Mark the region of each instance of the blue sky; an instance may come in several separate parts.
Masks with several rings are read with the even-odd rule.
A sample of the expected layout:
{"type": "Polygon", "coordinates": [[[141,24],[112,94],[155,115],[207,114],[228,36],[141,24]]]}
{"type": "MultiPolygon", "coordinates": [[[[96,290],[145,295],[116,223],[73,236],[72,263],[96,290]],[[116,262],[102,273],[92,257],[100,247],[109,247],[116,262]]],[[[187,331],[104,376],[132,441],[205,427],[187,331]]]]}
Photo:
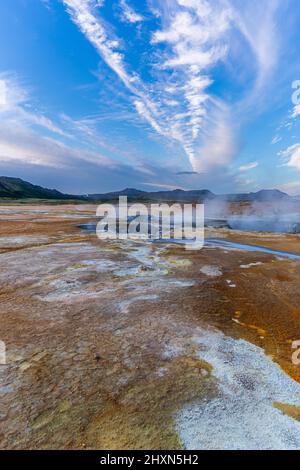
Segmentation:
{"type": "Polygon", "coordinates": [[[297,79],[300,90],[299,22],[300,4],[297,0],[11,0],[0,2],[0,174],[20,177],[35,183],[73,193],[102,192],[130,187],[148,190],[209,188],[217,193],[255,190],[276,187],[293,194],[300,194],[300,94],[291,86],[297,79]]]}

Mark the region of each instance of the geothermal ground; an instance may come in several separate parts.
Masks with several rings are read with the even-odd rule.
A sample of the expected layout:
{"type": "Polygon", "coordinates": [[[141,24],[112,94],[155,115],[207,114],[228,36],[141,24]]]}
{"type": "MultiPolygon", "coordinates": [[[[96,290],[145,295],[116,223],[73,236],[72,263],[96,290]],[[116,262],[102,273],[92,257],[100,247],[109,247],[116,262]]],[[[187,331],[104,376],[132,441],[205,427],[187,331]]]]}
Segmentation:
{"type": "Polygon", "coordinates": [[[0,207],[0,340],[6,343],[6,364],[0,366],[0,447],[6,449],[300,449],[300,366],[292,363],[292,343],[300,338],[300,261],[277,254],[243,250],[240,245],[248,244],[300,254],[299,235],[264,234],[216,229],[207,230],[206,236],[212,239],[230,240],[238,244],[231,246],[211,243],[200,251],[190,251],[178,245],[109,241],[99,241],[94,233],[79,229],[80,224],[93,222],[96,207],[85,205],[7,205],[0,207]]]}

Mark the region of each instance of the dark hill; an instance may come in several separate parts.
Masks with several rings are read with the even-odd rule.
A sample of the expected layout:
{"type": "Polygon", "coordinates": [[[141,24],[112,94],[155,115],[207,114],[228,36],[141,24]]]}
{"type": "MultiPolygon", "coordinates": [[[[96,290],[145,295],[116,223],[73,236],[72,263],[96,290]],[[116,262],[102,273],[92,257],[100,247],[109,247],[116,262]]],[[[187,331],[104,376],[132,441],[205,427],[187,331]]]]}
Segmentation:
{"type": "Polygon", "coordinates": [[[78,198],[78,196],[72,197],[74,196],[67,195],[53,189],[49,189],[34,185],[19,178],[7,177],[2,176],[0,179],[0,198],[6,198],[21,199],[25,198],[46,199],[53,199],[64,200],[78,198]]]}
{"type": "Polygon", "coordinates": [[[114,192],[101,194],[94,194],[88,195],[89,199],[105,201],[110,200],[118,199],[119,196],[127,196],[129,200],[142,200],[147,201],[151,200],[156,201],[166,201],[195,202],[202,202],[213,199],[217,196],[211,192],[207,190],[197,190],[185,191],[180,189],[169,191],[163,191],[151,192],[141,191],[134,189],[126,189],[118,192],[114,192]]]}
{"type": "Polygon", "coordinates": [[[65,194],[53,189],[49,189],[34,185],[19,178],[1,176],[0,179],[0,198],[23,199],[75,200],[82,200],[94,202],[99,201],[113,201],[118,200],[119,196],[127,196],[129,201],[186,202],[207,202],[211,200],[220,200],[230,202],[264,202],[297,201],[297,198],[293,198],[285,193],[278,190],[262,190],[255,193],[244,193],[238,194],[216,195],[208,190],[186,190],[179,189],[168,191],[161,191],[151,192],[143,191],[132,188],[127,188],[121,191],[112,192],[100,194],[91,194],[87,196],[77,196],[65,194]]]}

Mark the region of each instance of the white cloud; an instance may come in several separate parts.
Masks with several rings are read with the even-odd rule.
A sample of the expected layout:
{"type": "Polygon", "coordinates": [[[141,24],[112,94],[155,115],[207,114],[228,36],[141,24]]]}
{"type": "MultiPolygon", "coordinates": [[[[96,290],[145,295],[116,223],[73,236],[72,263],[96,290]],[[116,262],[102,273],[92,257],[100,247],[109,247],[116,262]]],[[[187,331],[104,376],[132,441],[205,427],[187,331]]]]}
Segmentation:
{"type": "Polygon", "coordinates": [[[41,0],[42,4],[50,11],[51,9],[50,0],[41,0]]]}
{"type": "Polygon", "coordinates": [[[19,124],[23,123],[24,124],[35,125],[44,128],[51,132],[63,136],[67,135],[47,117],[35,111],[36,112],[30,111],[30,101],[28,92],[18,82],[17,77],[7,74],[2,74],[0,77],[0,117],[2,113],[3,118],[8,122],[19,124]]]}
{"type": "Polygon", "coordinates": [[[63,0],[68,9],[70,15],[75,24],[81,29],[82,33],[86,36],[99,52],[105,61],[117,74],[130,89],[133,84],[133,80],[126,72],[123,65],[123,56],[119,52],[115,50],[118,46],[118,42],[109,39],[103,26],[97,16],[92,6],[96,7],[97,6],[94,1],[93,3],[88,0],[63,0]]]}
{"type": "MultiPolygon", "coordinates": [[[[215,165],[227,165],[235,154],[236,146],[234,132],[239,126],[234,127],[230,118],[230,106],[214,97],[210,91],[210,87],[214,82],[214,67],[221,61],[225,61],[231,46],[231,41],[240,42],[241,48],[245,48],[245,41],[240,40],[241,32],[248,45],[246,56],[251,48],[257,63],[257,74],[254,89],[249,91],[248,98],[250,102],[267,81],[277,62],[279,40],[276,27],[275,16],[278,6],[278,0],[267,0],[263,2],[256,0],[156,0],[155,5],[156,16],[161,23],[157,30],[153,32],[150,47],[159,48],[159,54],[155,55],[157,62],[149,64],[152,76],[160,75],[155,83],[145,83],[137,73],[125,61],[125,48],[120,49],[121,42],[111,35],[97,8],[96,0],[63,0],[73,21],[92,44],[106,64],[115,72],[129,92],[129,96],[139,116],[157,133],[167,139],[172,139],[180,143],[188,158],[193,169],[197,171],[201,168],[212,169],[215,165]]],[[[123,18],[130,22],[134,23],[144,19],[131,8],[129,0],[120,0],[123,18]]],[[[245,115],[246,99],[236,104],[235,111],[241,121],[245,115]]]]}
{"type": "Polygon", "coordinates": [[[300,194],[300,181],[294,181],[292,182],[286,183],[280,186],[279,185],[279,189],[293,196],[299,196],[300,194]]]}
{"type": "Polygon", "coordinates": [[[0,113],[7,112],[15,109],[25,103],[27,102],[28,96],[26,92],[17,82],[16,77],[10,74],[6,73],[2,73],[0,76],[0,113]]]}
{"type": "Polygon", "coordinates": [[[300,104],[297,105],[296,104],[293,110],[292,115],[291,117],[294,118],[298,118],[296,117],[300,116],[300,104]]]}
{"type": "Polygon", "coordinates": [[[296,145],[291,146],[285,150],[280,152],[279,156],[285,160],[285,161],[284,165],[295,169],[299,171],[300,171],[300,143],[294,144],[296,145]]]}
{"type": "Polygon", "coordinates": [[[155,130],[160,129],[157,119],[159,113],[155,104],[144,90],[144,85],[136,74],[132,75],[127,72],[123,55],[117,50],[118,46],[118,41],[110,39],[100,18],[95,9],[95,2],[88,0],[63,0],[73,21],[87,38],[94,46],[102,58],[106,63],[117,75],[129,91],[131,93],[143,103],[143,107],[146,111],[143,117],[151,117],[148,121],[151,126],[155,122],[155,130]]]}
{"type": "Polygon", "coordinates": [[[85,164],[90,164],[115,171],[116,168],[124,169],[137,172],[142,175],[152,176],[153,172],[138,155],[127,152],[116,143],[107,144],[97,130],[97,118],[83,118],[75,120],[63,114],[56,117],[54,122],[47,116],[38,111],[37,107],[31,95],[14,75],[8,73],[0,75],[1,100],[0,111],[0,163],[12,163],[20,165],[35,165],[43,167],[71,169],[76,164],[78,169],[85,164]],[[105,153],[116,156],[112,158],[105,157],[105,153]]]}
{"type": "Polygon", "coordinates": [[[177,100],[171,99],[164,99],[164,103],[169,106],[178,106],[180,104],[177,100]]]}
{"type": "Polygon", "coordinates": [[[253,52],[257,63],[257,76],[254,89],[250,89],[247,97],[235,109],[236,114],[240,113],[242,119],[245,114],[245,109],[254,99],[258,92],[266,83],[277,62],[278,40],[275,17],[278,6],[278,0],[267,0],[263,2],[252,0],[234,1],[226,0],[222,1],[194,0],[177,0],[168,4],[164,20],[165,27],[161,30],[154,33],[153,43],[167,43],[170,47],[170,53],[165,57],[164,67],[179,71],[182,75],[184,95],[188,114],[182,121],[181,132],[183,136],[184,146],[194,169],[211,167],[228,163],[233,156],[236,148],[231,123],[227,116],[229,107],[224,103],[219,102],[220,107],[225,109],[225,113],[220,117],[220,108],[216,114],[214,100],[208,90],[213,81],[213,67],[220,61],[225,61],[231,45],[233,28],[237,29],[242,33],[253,52]],[[204,140],[202,149],[199,153],[199,138],[204,140]],[[214,114],[218,116],[214,123],[214,114]],[[219,136],[224,141],[218,142],[219,136]],[[204,136],[208,134],[213,137],[204,136]]]}
{"type": "Polygon", "coordinates": [[[138,23],[144,21],[144,20],[143,16],[134,11],[134,9],[128,4],[126,0],[120,0],[120,5],[122,9],[122,17],[124,21],[131,23],[138,23]]]}
{"type": "Polygon", "coordinates": [[[222,37],[229,27],[229,10],[219,7],[217,1],[213,8],[205,1],[200,0],[196,3],[177,0],[177,9],[174,15],[169,18],[169,25],[166,30],[157,31],[153,37],[153,43],[163,42],[168,43],[172,46],[172,57],[167,60],[165,64],[166,67],[175,67],[188,65],[192,66],[199,71],[211,65],[224,56],[226,52],[226,48],[222,41],[222,37]],[[179,7],[187,7],[190,9],[182,9],[179,7]]]}
{"type": "Polygon", "coordinates": [[[221,114],[218,119],[217,117],[211,130],[204,139],[203,145],[198,151],[198,153],[193,162],[193,168],[199,173],[208,171],[217,166],[225,166],[229,164],[233,155],[236,150],[236,145],[233,131],[228,117],[221,114]]]}
{"type": "Polygon", "coordinates": [[[236,26],[242,33],[246,39],[252,50],[256,59],[257,69],[257,78],[254,93],[266,84],[269,77],[277,62],[279,50],[279,44],[280,36],[278,32],[275,16],[280,5],[279,0],[265,0],[263,1],[251,0],[236,1],[238,2],[226,2],[231,4],[232,13],[236,26]]]}
{"type": "MultiPolygon", "coordinates": [[[[215,137],[220,133],[220,125],[219,120],[212,124],[212,108],[216,106],[208,92],[209,86],[213,84],[213,79],[209,76],[209,72],[218,61],[225,59],[228,47],[228,40],[227,33],[230,27],[231,17],[231,11],[220,1],[210,2],[203,0],[175,0],[164,18],[164,27],[154,33],[152,43],[164,43],[169,46],[162,65],[167,69],[175,70],[179,75],[177,87],[181,92],[180,100],[185,110],[172,116],[173,127],[181,137],[183,147],[189,158],[192,168],[196,170],[223,164],[226,159],[221,153],[217,158],[216,149],[222,147],[221,143],[217,144],[215,138],[211,142],[213,149],[209,152],[207,146],[209,140],[204,135],[213,132],[215,137]],[[207,154],[199,150],[201,138],[203,149],[207,150],[207,154]],[[211,129],[213,125],[217,126],[215,130],[211,129]],[[208,165],[207,159],[211,159],[208,165]]],[[[228,121],[225,127],[229,128],[228,121]]],[[[225,118],[222,119],[224,125],[225,118]]]]}
{"type": "Polygon", "coordinates": [[[257,167],[259,164],[256,160],[255,162],[251,162],[247,164],[240,166],[239,169],[240,172],[246,172],[251,170],[257,167]]]}
{"type": "Polygon", "coordinates": [[[77,161],[84,161],[96,164],[96,165],[114,167],[116,163],[98,153],[69,146],[52,138],[38,135],[37,133],[19,124],[12,127],[8,123],[0,127],[0,161],[18,161],[22,163],[51,167],[71,167],[77,161]]]}
{"type": "MultiPolygon", "coordinates": [[[[112,43],[101,19],[93,8],[93,2],[86,0],[64,0],[72,19],[95,47],[103,59],[118,76],[130,92],[135,96],[133,103],[140,116],[147,121],[156,132],[165,137],[179,141],[187,153],[192,163],[194,157],[193,142],[198,136],[206,113],[205,104],[209,98],[205,91],[212,81],[206,74],[201,73],[202,69],[212,65],[224,54],[225,50],[224,46],[214,45],[210,46],[210,41],[216,41],[227,27],[225,10],[212,11],[207,2],[203,2],[203,6],[207,5],[209,16],[205,17],[196,4],[192,2],[176,1],[176,13],[174,22],[169,25],[169,29],[158,32],[154,35],[153,41],[157,43],[162,41],[173,42],[174,57],[165,60],[164,67],[180,66],[189,62],[189,67],[183,78],[173,87],[184,98],[172,96],[172,103],[164,102],[166,107],[162,108],[162,102],[161,98],[152,99],[152,94],[138,76],[127,72],[123,55],[116,50],[116,45],[112,43]],[[186,107],[185,112],[173,114],[174,102],[179,98],[186,107]],[[201,36],[202,25],[206,28],[201,36]],[[181,27],[181,19],[186,20],[181,27]]],[[[158,90],[159,97],[163,90],[158,90]]]]}
{"type": "Polygon", "coordinates": [[[156,183],[151,183],[143,182],[143,185],[150,186],[148,187],[160,188],[166,190],[174,190],[179,189],[184,190],[185,188],[179,186],[166,184],[156,183]]]}
{"type": "Polygon", "coordinates": [[[43,115],[34,113],[30,113],[23,110],[19,110],[19,121],[23,119],[24,121],[44,128],[51,132],[62,136],[69,137],[66,132],[65,132],[56,125],[47,117],[43,115]]]}
{"type": "Polygon", "coordinates": [[[282,140],[282,137],[277,135],[275,136],[274,136],[271,142],[272,145],[274,145],[278,143],[282,140]]]}
{"type": "MultiPolygon", "coordinates": [[[[295,121],[300,115],[300,104],[296,104],[292,110],[293,111],[290,111],[288,116],[286,120],[281,123],[280,128],[288,129],[289,130],[295,125],[295,121]]],[[[280,140],[282,140],[281,137],[280,140]]]]}
{"type": "MultiPolygon", "coordinates": [[[[59,124],[54,123],[51,119],[38,111],[32,101],[30,94],[19,82],[16,76],[8,73],[0,75],[0,118],[2,122],[0,129],[0,162],[19,162],[23,164],[30,164],[51,167],[72,167],[73,163],[83,161],[102,166],[114,167],[118,162],[106,157],[96,150],[89,150],[90,145],[82,149],[82,139],[78,128],[70,126],[70,122],[66,122],[64,118],[59,119],[59,124]]],[[[88,130],[87,124],[84,128],[86,134],[88,130]]],[[[96,131],[92,138],[97,138],[96,131]]],[[[99,136],[96,144],[100,145],[99,136]]]]}
{"type": "Polygon", "coordinates": [[[136,109],[140,116],[150,123],[153,129],[157,131],[157,133],[163,135],[167,136],[168,135],[165,131],[152,116],[151,113],[143,101],[137,100],[135,100],[134,103],[136,109]]]}
{"type": "Polygon", "coordinates": [[[6,83],[3,79],[1,80],[0,78],[0,110],[6,107],[7,99],[7,94],[6,83]]]}

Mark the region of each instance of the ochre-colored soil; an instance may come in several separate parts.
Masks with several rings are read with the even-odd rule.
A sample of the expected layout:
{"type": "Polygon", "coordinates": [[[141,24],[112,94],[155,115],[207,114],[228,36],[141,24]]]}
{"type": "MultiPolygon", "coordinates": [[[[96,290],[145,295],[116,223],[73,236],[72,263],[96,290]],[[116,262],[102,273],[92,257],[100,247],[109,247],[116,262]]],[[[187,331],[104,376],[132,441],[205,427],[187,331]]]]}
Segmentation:
{"type": "MultiPolygon", "coordinates": [[[[300,382],[300,366],[292,365],[292,342],[300,339],[300,262],[282,259],[266,254],[206,248],[198,252],[186,250],[179,246],[143,245],[99,241],[94,234],[80,230],[77,225],[93,220],[96,207],[83,205],[37,206],[0,206],[0,339],[6,343],[7,364],[0,366],[0,448],[176,449],[182,446],[174,424],[174,413],[182,406],[195,400],[209,400],[218,395],[218,387],[211,365],[199,359],[192,338],[197,328],[214,328],[233,338],[242,338],[260,347],[295,380],[300,382]],[[200,272],[202,266],[220,267],[222,274],[213,278],[200,272]]],[[[299,237],[290,235],[253,235],[240,233],[230,234],[231,240],[300,253],[299,237]]],[[[291,405],[276,403],[277,409],[299,420],[299,409],[291,405]]],[[[210,235],[228,237],[228,231],[211,231],[210,235]]]]}

